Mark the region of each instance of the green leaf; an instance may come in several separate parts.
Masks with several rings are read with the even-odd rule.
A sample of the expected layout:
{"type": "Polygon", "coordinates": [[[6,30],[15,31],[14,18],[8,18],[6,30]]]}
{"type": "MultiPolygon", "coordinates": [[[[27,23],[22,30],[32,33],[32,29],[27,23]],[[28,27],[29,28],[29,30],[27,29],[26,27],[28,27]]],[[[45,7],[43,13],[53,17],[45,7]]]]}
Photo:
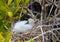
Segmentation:
{"type": "Polygon", "coordinates": [[[6,14],[5,10],[0,10],[0,14],[1,20],[4,20],[6,18],[6,14]]]}
{"type": "Polygon", "coordinates": [[[25,6],[28,2],[29,3],[30,0],[25,0],[25,6]]]}
{"type": "Polygon", "coordinates": [[[19,7],[19,6],[15,8],[14,13],[15,14],[19,11],[21,7],[19,7]]]}
{"type": "Polygon", "coordinates": [[[0,19],[0,28],[3,24],[3,23],[0,19]]]}
{"type": "Polygon", "coordinates": [[[10,5],[10,9],[13,13],[14,11],[14,10],[16,7],[14,2],[10,5]]]}
{"type": "Polygon", "coordinates": [[[23,13],[27,13],[27,10],[25,9],[22,10],[23,13]]]}
{"type": "Polygon", "coordinates": [[[18,42],[22,42],[19,40],[18,38],[18,42]]]}
{"type": "Polygon", "coordinates": [[[5,29],[8,30],[11,25],[12,24],[8,22],[10,21],[6,21],[4,24],[5,29]]]}
{"type": "Polygon", "coordinates": [[[5,5],[5,2],[2,0],[0,0],[0,6],[5,5]]]}
{"type": "Polygon", "coordinates": [[[7,12],[8,11],[8,7],[6,3],[2,1],[0,1],[0,10],[7,12]]]}
{"type": "Polygon", "coordinates": [[[10,5],[13,0],[8,0],[8,5],[10,5]]]}
{"type": "Polygon", "coordinates": [[[5,42],[10,42],[11,40],[11,38],[12,32],[8,31],[5,38],[5,42]]]}
{"type": "Polygon", "coordinates": [[[18,5],[19,7],[19,2],[20,4],[21,0],[14,0],[14,1],[17,7],[18,5]]]}
{"type": "Polygon", "coordinates": [[[0,42],[3,42],[4,39],[0,31],[0,42]]]}
{"type": "Polygon", "coordinates": [[[9,11],[8,14],[8,15],[11,19],[13,16],[13,12],[9,11]]]}
{"type": "Polygon", "coordinates": [[[4,32],[5,34],[6,30],[4,29],[4,25],[2,24],[4,24],[2,20],[0,22],[0,32],[4,32]]]}
{"type": "Polygon", "coordinates": [[[30,42],[34,42],[34,40],[32,39],[30,39],[30,42]]]}
{"type": "Polygon", "coordinates": [[[21,0],[22,6],[22,7],[26,5],[28,3],[29,3],[30,0],[21,0]]]}
{"type": "Polygon", "coordinates": [[[1,0],[0,2],[0,6],[4,5],[1,0]]]}
{"type": "Polygon", "coordinates": [[[0,10],[7,12],[9,10],[4,6],[0,6],[0,10]]]}
{"type": "Polygon", "coordinates": [[[24,5],[25,0],[21,0],[22,5],[24,5]]]}

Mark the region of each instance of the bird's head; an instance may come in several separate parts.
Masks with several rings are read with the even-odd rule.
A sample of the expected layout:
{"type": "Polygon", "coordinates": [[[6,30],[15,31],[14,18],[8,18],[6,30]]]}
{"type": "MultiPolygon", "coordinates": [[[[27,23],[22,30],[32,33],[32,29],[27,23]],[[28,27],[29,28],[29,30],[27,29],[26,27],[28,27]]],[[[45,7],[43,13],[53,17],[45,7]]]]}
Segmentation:
{"type": "Polygon", "coordinates": [[[35,22],[34,19],[30,18],[28,20],[29,24],[34,25],[35,22]]]}

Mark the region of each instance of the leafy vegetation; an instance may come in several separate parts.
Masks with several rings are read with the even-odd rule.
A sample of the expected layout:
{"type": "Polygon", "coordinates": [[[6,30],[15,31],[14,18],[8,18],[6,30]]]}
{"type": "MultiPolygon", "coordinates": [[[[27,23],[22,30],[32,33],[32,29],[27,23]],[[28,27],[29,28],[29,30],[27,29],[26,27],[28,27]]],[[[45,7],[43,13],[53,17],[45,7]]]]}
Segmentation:
{"type": "Polygon", "coordinates": [[[25,4],[26,6],[28,2],[29,4],[29,0],[0,0],[0,42],[12,42],[10,41],[11,39],[10,38],[12,33],[11,32],[9,29],[11,26],[11,24],[13,24],[15,20],[20,18],[20,13],[18,13],[19,10],[20,12],[20,10],[25,13],[28,12],[24,9],[22,10],[20,9],[24,8],[25,4]],[[8,31],[8,32],[7,33],[7,31],[8,31]]]}

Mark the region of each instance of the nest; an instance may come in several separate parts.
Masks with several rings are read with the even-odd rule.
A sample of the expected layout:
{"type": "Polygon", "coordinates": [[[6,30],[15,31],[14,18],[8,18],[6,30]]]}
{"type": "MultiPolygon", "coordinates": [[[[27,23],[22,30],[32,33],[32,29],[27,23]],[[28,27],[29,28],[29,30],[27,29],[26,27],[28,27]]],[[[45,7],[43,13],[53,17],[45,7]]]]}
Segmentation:
{"type": "MultiPolygon", "coordinates": [[[[40,18],[39,21],[37,22],[36,26],[33,27],[33,29],[30,30],[30,31],[28,31],[21,34],[14,33],[12,34],[12,38],[11,38],[12,42],[18,42],[19,39],[21,42],[24,42],[24,41],[29,41],[30,39],[34,39],[35,42],[53,42],[54,41],[54,42],[60,42],[60,1],[59,0],[45,0],[45,1],[44,0],[36,0],[35,1],[33,0],[31,1],[31,3],[28,4],[27,9],[28,11],[30,12],[32,17],[33,17],[33,19],[35,19],[35,17],[33,17],[33,14],[38,14],[38,15],[36,15],[36,20],[37,18],[40,18]],[[36,3],[39,5],[37,7],[35,7],[30,4],[33,4],[34,5],[34,1],[36,3]],[[35,8],[37,8],[38,7],[38,9],[36,11],[35,8]],[[38,10],[38,9],[41,9],[41,10],[38,10]],[[32,10],[32,12],[30,10],[32,10]],[[42,16],[43,18],[41,18],[42,16]],[[32,6],[32,7],[29,6],[32,6]],[[29,7],[29,10],[28,10],[29,7]],[[40,4],[40,5],[39,4],[40,4]],[[32,9],[31,8],[32,8],[32,9]],[[42,8],[42,9],[41,9],[42,8]],[[42,15],[41,15],[42,14],[42,15]]],[[[35,6],[36,6],[36,5],[35,6]]],[[[35,15],[34,15],[35,16],[35,15]]]]}

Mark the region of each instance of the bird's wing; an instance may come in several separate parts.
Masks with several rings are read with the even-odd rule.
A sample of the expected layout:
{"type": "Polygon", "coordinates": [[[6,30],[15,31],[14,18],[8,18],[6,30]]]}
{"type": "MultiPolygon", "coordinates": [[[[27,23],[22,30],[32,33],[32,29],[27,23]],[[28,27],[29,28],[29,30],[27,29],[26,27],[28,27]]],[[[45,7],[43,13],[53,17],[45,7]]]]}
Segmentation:
{"type": "Polygon", "coordinates": [[[20,24],[25,24],[29,21],[20,21],[20,24]]]}
{"type": "Polygon", "coordinates": [[[23,24],[24,29],[28,29],[26,30],[31,29],[32,29],[33,26],[29,24],[25,24],[24,26],[23,24]]]}
{"type": "Polygon", "coordinates": [[[26,24],[28,22],[26,21],[19,21],[14,24],[15,26],[18,25],[26,24]]]}
{"type": "Polygon", "coordinates": [[[20,21],[16,23],[15,22],[14,28],[19,28],[27,23],[27,21],[20,21]]]}
{"type": "Polygon", "coordinates": [[[25,32],[31,29],[32,29],[32,25],[26,24],[24,25],[20,25],[19,27],[15,27],[14,30],[17,32],[25,32]]]}

